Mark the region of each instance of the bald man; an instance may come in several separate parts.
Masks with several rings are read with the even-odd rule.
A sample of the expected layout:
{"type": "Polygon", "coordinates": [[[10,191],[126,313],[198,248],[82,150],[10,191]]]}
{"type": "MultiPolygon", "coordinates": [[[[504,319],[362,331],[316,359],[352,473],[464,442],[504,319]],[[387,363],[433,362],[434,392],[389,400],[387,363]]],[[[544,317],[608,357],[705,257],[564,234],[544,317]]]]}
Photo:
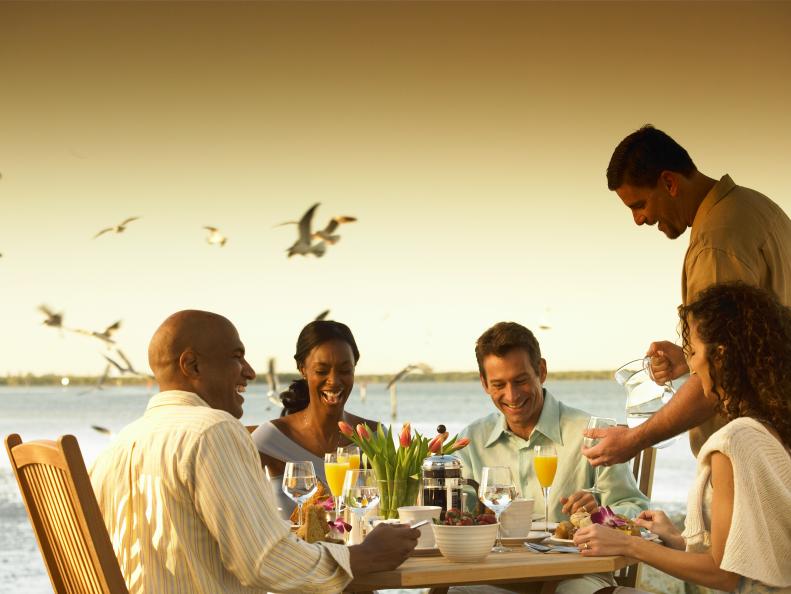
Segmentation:
{"type": "Polygon", "coordinates": [[[143,416],[125,428],[95,462],[90,472],[92,484],[130,593],[145,592],[338,592],[358,573],[396,568],[415,546],[420,532],[405,526],[381,525],[371,532],[363,544],[350,547],[325,543],[308,544],[292,535],[287,524],[279,518],[273,491],[264,476],[258,455],[245,427],[239,422],[247,383],[256,377],[245,357],[245,349],[234,326],[226,318],[209,312],[190,310],[171,315],[156,331],[149,346],[149,362],[162,391],[151,398],[143,416]]]}

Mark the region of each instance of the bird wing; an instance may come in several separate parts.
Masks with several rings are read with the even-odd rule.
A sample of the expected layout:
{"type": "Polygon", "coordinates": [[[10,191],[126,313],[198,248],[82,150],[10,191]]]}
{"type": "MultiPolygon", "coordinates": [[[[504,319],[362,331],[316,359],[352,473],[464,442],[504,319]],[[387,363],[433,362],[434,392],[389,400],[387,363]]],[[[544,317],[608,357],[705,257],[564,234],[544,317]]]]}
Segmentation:
{"type": "Polygon", "coordinates": [[[111,365],[107,364],[105,367],[103,374],[100,378],[97,384],[95,389],[101,389],[108,378],[111,369],[111,365]]]}
{"type": "Polygon", "coordinates": [[[326,318],[330,312],[330,310],[328,309],[323,311],[313,320],[316,321],[320,321],[326,319],[326,318]]]}
{"type": "Polygon", "coordinates": [[[94,239],[95,239],[104,234],[113,230],[112,226],[108,228],[106,228],[98,232],[93,238],[94,239]]]}
{"type": "Polygon", "coordinates": [[[129,223],[139,219],[139,217],[130,217],[123,221],[119,226],[120,227],[122,227],[128,224],[129,223]]]}
{"type": "Polygon", "coordinates": [[[317,257],[321,257],[325,254],[326,250],[326,242],[321,241],[309,247],[308,252],[313,254],[317,257]]]}
{"type": "Polygon", "coordinates": [[[140,375],[133,367],[130,361],[129,360],[121,350],[116,348],[116,352],[126,365],[128,371],[134,374],[140,375]]]}
{"type": "Polygon", "coordinates": [[[387,385],[385,389],[389,389],[392,385],[396,383],[410,372],[416,367],[410,364],[397,373],[390,381],[387,385]]]}
{"type": "Polygon", "coordinates": [[[55,314],[47,305],[43,304],[38,306],[38,311],[49,317],[53,317],[55,314]]]}
{"type": "Polygon", "coordinates": [[[337,228],[339,224],[346,223],[354,222],[357,220],[355,217],[345,216],[337,216],[332,218],[324,229],[323,232],[328,235],[332,234],[333,231],[337,228]]]}
{"type": "Polygon", "coordinates": [[[91,425],[91,428],[98,432],[99,433],[104,434],[109,436],[112,435],[112,431],[104,427],[95,425],[91,425]]]}
{"type": "Polygon", "coordinates": [[[316,203],[308,209],[299,221],[299,230],[300,240],[310,244],[311,240],[311,228],[312,220],[315,210],[321,203],[316,203]]]}
{"type": "Polygon", "coordinates": [[[286,222],[279,223],[273,226],[273,228],[280,227],[278,226],[293,225],[298,225],[299,223],[299,221],[284,221],[286,222]]]}
{"type": "Polygon", "coordinates": [[[119,320],[110,325],[104,330],[103,334],[108,337],[111,335],[121,327],[122,320],[119,320]]]}
{"type": "Polygon", "coordinates": [[[118,363],[107,355],[103,355],[104,358],[121,373],[126,373],[127,370],[125,369],[118,363]]]}
{"type": "Polygon", "coordinates": [[[203,228],[210,231],[211,232],[217,232],[218,230],[217,228],[210,226],[204,226],[203,228]]]}

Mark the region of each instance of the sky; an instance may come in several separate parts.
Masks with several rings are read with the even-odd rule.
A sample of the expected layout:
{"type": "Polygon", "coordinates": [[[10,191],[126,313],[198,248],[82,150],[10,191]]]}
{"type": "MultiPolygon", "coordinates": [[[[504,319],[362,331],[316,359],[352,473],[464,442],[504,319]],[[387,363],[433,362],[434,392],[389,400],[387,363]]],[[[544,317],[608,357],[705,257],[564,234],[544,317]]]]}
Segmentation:
{"type": "Polygon", "coordinates": [[[263,3],[0,3],[0,9],[0,373],[100,374],[105,366],[99,341],[47,328],[36,308],[42,302],[64,313],[66,326],[99,330],[121,318],[117,342],[135,365],[146,370],[146,344],[160,322],[178,309],[195,308],[219,312],[234,322],[258,372],[273,355],[281,371],[294,371],[293,350],[300,328],[324,309],[352,328],[362,354],[357,373],[389,373],[420,360],[438,371],[475,370],[474,341],[489,325],[511,319],[535,329],[550,371],[609,369],[641,356],[653,339],[675,339],[681,268],[689,234],[671,242],[655,228],[635,227],[629,212],[606,186],[605,171],[613,149],[623,137],[648,122],[669,133],[687,149],[701,172],[717,179],[728,172],[738,184],[758,189],[791,213],[791,183],[786,172],[791,154],[791,2],[263,3]],[[357,216],[323,258],[285,256],[296,228],[275,224],[299,218],[316,201],[319,226],[335,215],[357,216]],[[223,248],[206,243],[203,225],[217,226],[229,239],[223,248]],[[141,217],[120,234],[93,235],[131,216],[141,217]]]}

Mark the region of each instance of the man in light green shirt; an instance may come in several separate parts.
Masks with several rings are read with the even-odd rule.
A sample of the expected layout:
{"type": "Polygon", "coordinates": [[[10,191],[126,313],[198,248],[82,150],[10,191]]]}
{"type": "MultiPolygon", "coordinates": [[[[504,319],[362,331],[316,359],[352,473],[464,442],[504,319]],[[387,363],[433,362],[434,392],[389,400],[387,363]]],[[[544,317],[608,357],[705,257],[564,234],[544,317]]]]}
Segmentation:
{"type": "MultiPolygon", "coordinates": [[[[514,322],[501,322],[484,332],[475,344],[482,388],[490,396],[497,411],[472,423],[458,434],[470,439],[470,444],[455,454],[462,459],[465,477],[480,482],[483,466],[510,466],[517,489],[522,497],[535,499],[535,510],[544,510],[544,497],[533,467],[533,448],[537,445],[554,445],[558,455],[557,472],[549,495],[549,521],[565,520],[572,513],[584,507],[590,513],[599,507],[592,494],[581,490],[594,484],[594,471],[581,452],[583,436],[590,414],[563,404],[542,387],[547,375],[546,361],[541,356],[539,344],[530,330],[514,322]]],[[[648,508],[648,500],[639,490],[630,469],[625,463],[601,469],[596,485],[602,490],[600,503],[631,517],[648,508]]],[[[610,576],[599,574],[562,582],[556,591],[561,594],[588,594],[613,583],[610,576]]]]}

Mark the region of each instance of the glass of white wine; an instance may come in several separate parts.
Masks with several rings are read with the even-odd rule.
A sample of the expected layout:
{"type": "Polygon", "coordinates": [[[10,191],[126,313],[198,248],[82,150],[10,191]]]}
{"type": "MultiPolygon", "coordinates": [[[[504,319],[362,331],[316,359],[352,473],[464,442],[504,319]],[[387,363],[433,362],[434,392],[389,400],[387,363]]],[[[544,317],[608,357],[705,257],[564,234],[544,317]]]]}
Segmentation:
{"type": "MultiPolygon", "coordinates": [[[[612,427],[616,426],[616,419],[591,416],[588,422],[587,426],[587,430],[594,429],[612,427]]],[[[582,490],[594,494],[598,494],[603,492],[597,485],[600,467],[596,466],[594,469],[594,482],[592,487],[585,488],[582,490]]],[[[583,445],[587,448],[595,446],[600,441],[597,439],[585,437],[583,439],[583,445]]]]}
{"type": "Polygon", "coordinates": [[[516,489],[514,484],[510,467],[501,466],[483,467],[479,489],[479,498],[486,507],[495,513],[498,524],[497,537],[495,545],[491,552],[506,553],[511,551],[506,547],[502,546],[500,538],[500,528],[499,523],[501,514],[511,503],[516,497],[516,489]]]}
{"type": "Polygon", "coordinates": [[[302,506],[317,490],[317,481],[314,467],[312,462],[308,461],[286,462],[282,483],[282,491],[298,505],[298,526],[302,525],[302,506]]]}

